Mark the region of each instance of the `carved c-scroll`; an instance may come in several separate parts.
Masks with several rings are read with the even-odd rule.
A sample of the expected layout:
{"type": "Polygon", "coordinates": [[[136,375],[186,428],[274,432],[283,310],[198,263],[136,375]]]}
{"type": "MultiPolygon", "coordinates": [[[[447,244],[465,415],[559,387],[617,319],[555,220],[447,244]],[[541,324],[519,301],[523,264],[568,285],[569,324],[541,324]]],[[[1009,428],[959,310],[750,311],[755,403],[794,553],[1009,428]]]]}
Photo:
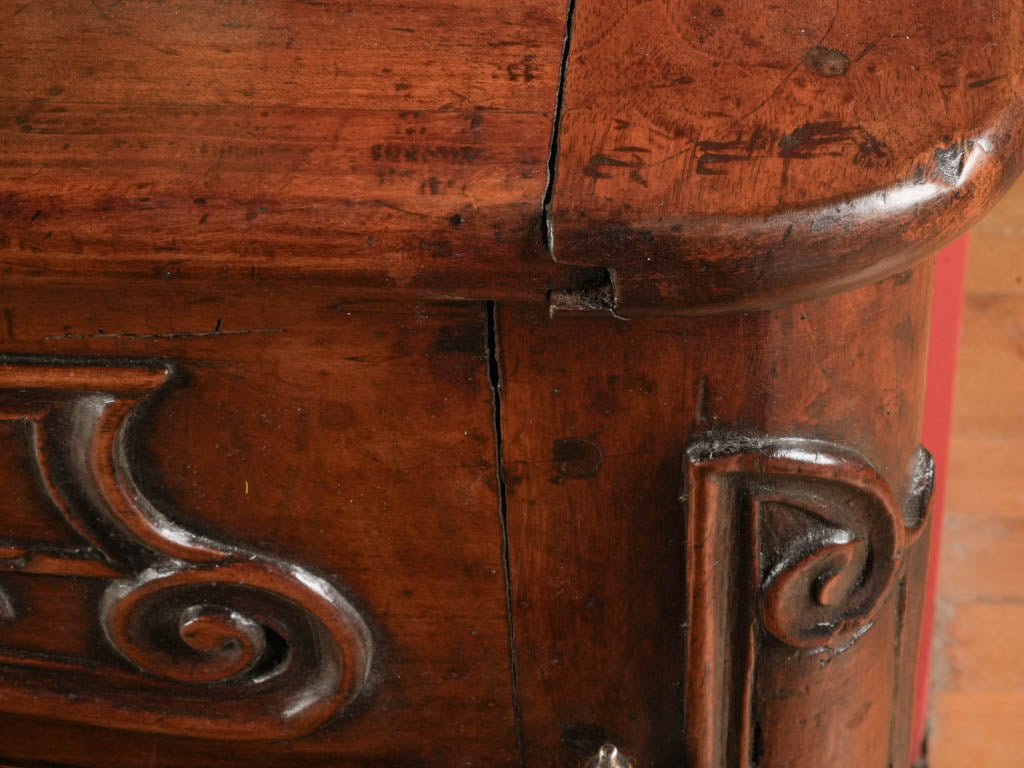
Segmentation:
{"type": "Polygon", "coordinates": [[[932,490],[933,468],[929,453],[919,449],[908,496],[901,504],[886,481],[866,460],[848,449],[821,441],[805,439],[769,439],[710,435],[691,442],[685,461],[683,502],[687,512],[687,610],[689,622],[687,653],[686,732],[692,768],[747,768],[751,763],[751,713],[758,638],[767,635],[798,649],[813,649],[869,630],[874,612],[881,606],[898,570],[903,550],[922,530],[932,490]]]}
{"type": "Polygon", "coordinates": [[[372,641],[367,625],[349,601],[327,580],[298,565],[197,535],[165,516],[139,491],[128,459],[127,440],[136,406],[173,376],[173,368],[166,364],[0,357],[0,420],[27,423],[32,437],[34,458],[45,489],[66,520],[90,546],[62,552],[0,551],[0,567],[31,573],[92,576],[111,580],[96,607],[99,627],[111,645],[128,662],[143,691],[110,690],[114,682],[123,689],[125,670],[99,669],[94,665],[0,651],[0,709],[119,728],[206,738],[241,739],[281,739],[306,733],[343,709],[364,687],[371,663],[372,641]]]}

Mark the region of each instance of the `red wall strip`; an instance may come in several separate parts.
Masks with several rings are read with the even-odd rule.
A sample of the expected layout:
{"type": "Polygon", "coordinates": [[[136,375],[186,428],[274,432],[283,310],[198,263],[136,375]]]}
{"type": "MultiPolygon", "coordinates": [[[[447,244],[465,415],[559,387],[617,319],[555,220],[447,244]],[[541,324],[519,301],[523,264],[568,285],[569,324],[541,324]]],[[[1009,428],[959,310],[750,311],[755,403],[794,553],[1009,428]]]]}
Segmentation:
{"type": "Polygon", "coordinates": [[[913,743],[923,747],[928,718],[930,668],[942,519],[945,497],[958,344],[962,313],[967,250],[966,235],[937,256],[931,324],[922,444],[932,453],[936,463],[936,482],[934,498],[930,564],[923,621],[922,643],[917,674],[917,695],[914,720],[913,743]]]}

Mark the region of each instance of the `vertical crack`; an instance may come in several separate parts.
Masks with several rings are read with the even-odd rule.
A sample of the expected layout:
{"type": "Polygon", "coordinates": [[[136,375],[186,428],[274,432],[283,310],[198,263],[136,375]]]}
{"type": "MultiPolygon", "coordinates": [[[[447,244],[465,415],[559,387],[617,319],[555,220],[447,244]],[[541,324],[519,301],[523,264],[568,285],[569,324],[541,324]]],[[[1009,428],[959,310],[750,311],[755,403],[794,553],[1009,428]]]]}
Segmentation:
{"type": "Polygon", "coordinates": [[[551,206],[554,190],[558,151],[568,63],[570,53],[573,22],[576,0],[569,0],[568,4],[564,40],[553,121],[550,149],[547,165],[547,180],[542,203],[542,219],[541,223],[543,242],[550,255],[554,253],[554,233],[551,206]]]}
{"type": "Polygon", "coordinates": [[[502,561],[506,590],[506,610],[508,626],[513,711],[516,744],[521,768],[526,765],[522,729],[522,719],[519,694],[512,579],[511,575],[508,518],[507,486],[504,478],[501,387],[496,320],[496,304],[490,299],[486,304],[488,375],[492,393],[495,445],[496,469],[502,549],[502,561]]]}

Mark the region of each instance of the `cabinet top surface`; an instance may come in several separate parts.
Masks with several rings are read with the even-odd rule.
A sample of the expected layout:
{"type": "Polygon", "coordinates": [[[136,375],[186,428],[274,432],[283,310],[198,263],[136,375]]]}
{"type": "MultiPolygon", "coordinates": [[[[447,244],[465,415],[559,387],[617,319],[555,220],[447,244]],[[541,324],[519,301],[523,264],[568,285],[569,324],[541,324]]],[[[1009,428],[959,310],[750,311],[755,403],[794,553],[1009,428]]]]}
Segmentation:
{"type": "Polygon", "coordinates": [[[624,306],[729,307],[833,290],[898,269],[970,225],[1012,180],[1020,165],[1024,108],[1024,9],[1014,0],[916,0],[895,4],[868,0],[716,3],[653,0],[516,0],[225,3],[214,0],[28,3],[0,0],[4,44],[0,69],[0,262],[7,273],[112,277],[323,277],[358,293],[407,293],[423,298],[538,299],[568,281],[569,265],[610,268],[624,306]]]}

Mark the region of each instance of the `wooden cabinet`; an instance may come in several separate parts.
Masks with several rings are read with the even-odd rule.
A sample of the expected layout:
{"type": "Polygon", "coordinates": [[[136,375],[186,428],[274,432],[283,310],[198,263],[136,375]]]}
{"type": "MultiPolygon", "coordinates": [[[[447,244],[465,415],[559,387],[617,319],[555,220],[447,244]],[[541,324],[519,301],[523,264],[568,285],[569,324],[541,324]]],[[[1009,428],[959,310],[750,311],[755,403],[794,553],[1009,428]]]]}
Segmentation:
{"type": "Polygon", "coordinates": [[[1024,12],[1012,0],[918,0],[882,10],[874,3],[532,2],[58,1],[0,6],[0,763],[16,766],[326,766],[598,768],[907,768],[928,545],[932,460],[919,445],[933,251],[974,222],[1016,177],[1024,151],[1024,12]]]}

